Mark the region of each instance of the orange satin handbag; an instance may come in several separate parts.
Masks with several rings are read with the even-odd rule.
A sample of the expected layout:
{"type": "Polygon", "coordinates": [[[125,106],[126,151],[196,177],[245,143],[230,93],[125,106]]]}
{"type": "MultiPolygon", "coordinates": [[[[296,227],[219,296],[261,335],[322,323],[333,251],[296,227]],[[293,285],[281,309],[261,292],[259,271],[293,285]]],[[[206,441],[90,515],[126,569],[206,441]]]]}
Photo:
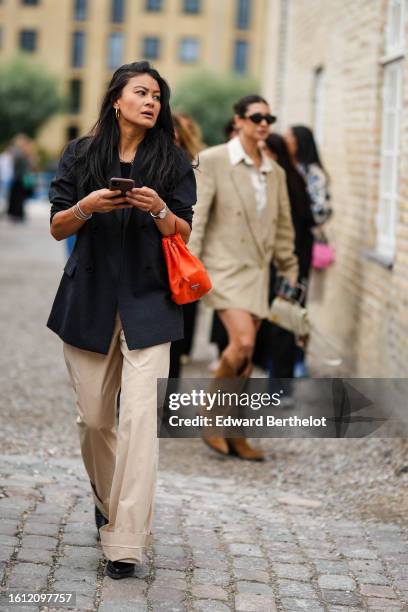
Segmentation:
{"type": "Polygon", "coordinates": [[[180,234],[175,226],[175,233],[171,235],[162,237],[162,246],[167,267],[172,300],[177,304],[181,305],[190,303],[198,300],[204,295],[209,292],[212,286],[210,279],[203,263],[189,251],[180,234]]]}

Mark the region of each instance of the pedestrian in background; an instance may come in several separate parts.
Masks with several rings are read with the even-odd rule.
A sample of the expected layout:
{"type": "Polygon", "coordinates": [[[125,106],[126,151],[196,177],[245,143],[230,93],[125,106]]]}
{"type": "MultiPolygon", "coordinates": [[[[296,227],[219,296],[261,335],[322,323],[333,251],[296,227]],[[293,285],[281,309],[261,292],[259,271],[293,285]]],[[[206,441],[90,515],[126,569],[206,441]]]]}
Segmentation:
{"type": "Polygon", "coordinates": [[[329,219],[332,213],[330,205],[329,181],[329,177],[321,161],[318,150],[312,130],[305,126],[297,125],[291,127],[284,135],[288,150],[293,162],[305,179],[308,192],[311,200],[312,212],[316,225],[321,225],[329,219]]]}
{"type": "MultiPolygon", "coordinates": [[[[321,226],[332,216],[332,210],[330,206],[329,177],[321,161],[316,142],[312,130],[305,126],[297,125],[291,127],[284,135],[288,150],[293,162],[305,180],[308,193],[311,200],[311,208],[314,220],[316,226],[321,226]]],[[[296,350],[297,354],[295,368],[295,377],[301,377],[308,376],[308,371],[305,362],[305,357],[304,352],[299,346],[296,350]]]]}
{"type": "Polygon", "coordinates": [[[32,172],[36,161],[36,157],[32,140],[24,134],[18,134],[14,139],[11,147],[12,165],[12,175],[9,193],[9,201],[7,214],[12,221],[21,222],[25,221],[25,202],[27,198],[32,197],[34,185],[32,172]]]}
{"type": "MultiPolygon", "coordinates": [[[[256,336],[262,318],[267,316],[269,309],[269,269],[271,261],[275,261],[278,270],[292,285],[296,284],[298,270],[297,259],[294,253],[294,235],[284,171],[261,151],[258,144],[267,138],[270,126],[275,120],[266,101],[257,94],[243,97],[234,107],[236,127],[239,135],[228,142],[205,150],[200,156],[200,166],[197,172],[198,198],[191,241],[191,250],[203,259],[213,283],[213,290],[204,299],[206,304],[217,311],[228,334],[228,345],[222,354],[219,366],[215,374],[216,378],[248,378],[252,371],[252,359],[256,336]]],[[[225,455],[232,453],[243,459],[263,460],[263,453],[252,448],[244,437],[226,439],[204,436],[205,442],[214,450],[225,455]]]]}
{"type": "MultiPolygon", "coordinates": [[[[293,163],[283,137],[274,133],[266,138],[264,152],[273,158],[285,172],[293,225],[295,232],[295,252],[297,256],[299,265],[298,282],[307,287],[311,264],[313,241],[312,229],[315,223],[311,208],[311,202],[304,179],[293,163]]],[[[270,378],[288,379],[293,377],[296,357],[296,343],[294,334],[264,319],[258,334],[254,358],[255,363],[269,370],[270,378]]],[[[275,265],[271,264],[270,301],[271,303],[276,295],[275,286],[277,278],[275,265]]],[[[301,302],[303,307],[306,303],[306,291],[301,302]]],[[[288,388],[282,401],[290,395],[288,388]]],[[[284,385],[279,383],[278,388],[284,385]]]]}
{"type": "MultiPolygon", "coordinates": [[[[187,113],[173,113],[173,121],[175,129],[175,142],[186,154],[191,163],[197,167],[199,153],[204,147],[202,140],[201,130],[196,122],[187,113]]],[[[177,379],[180,375],[182,358],[189,356],[192,348],[197,310],[197,302],[193,302],[183,306],[184,324],[184,338],[171,343],[170,354],[170,365],[169,378],[177,379]]]]}
{"type": "Polygon", "coordinates": [[[62,156],[57,175],[51,186],[51,234],[59,241],[77,232],[75,248],[66,265],[47,325],[63,339],[66,363],[76,398],[82,456],[90,481],[95,503],[95,515],[104,554],[108,560],[106,571],[111,578],[123,578],[131,575],[150,541],[158,456],[156,380],[168,376],[170,342],[183,336],[183,310],[171,300],[167,270],[162,250],[161,236],[173,234],[175,225],[185,241],[189,238],[196,193],[194,171],[180,148],[175,145],[173,124],[169,105],[170,91],[166,81],[146,62],[134,62],[121,67],[114,73],[103,100],[98,120],[90,136],[69,143],[62,156]],[[137,187],[124,193],[107,189],[111,177],[133,178],[137,187]],[[116,431],[116,408],[119,389],[121,393],[119,424],[116,431]]]}

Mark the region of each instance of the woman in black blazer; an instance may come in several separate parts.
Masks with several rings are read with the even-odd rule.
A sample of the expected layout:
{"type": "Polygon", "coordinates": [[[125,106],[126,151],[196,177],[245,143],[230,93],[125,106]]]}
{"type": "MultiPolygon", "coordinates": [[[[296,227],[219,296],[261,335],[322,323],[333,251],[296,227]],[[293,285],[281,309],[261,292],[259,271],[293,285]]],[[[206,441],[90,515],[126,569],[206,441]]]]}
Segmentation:
{"type": "Polygon", "coordinates": [[[113,579],[131,575],[150,539],[158,452],[156,425],[156,379],[168,377],[170,342],[183,337],[182,308],[171,301],[167,273],[161,245],[161,236],[173,234],[176,225],[186,243],[191,231],[192,207],[196,200],[196,184],[191,164],[174,142],[174,132],[169,103],[170,93],[167,83],[147,62],[135,62],[121,67],[114,73],[103,100],[98,120],[89,136],[71,142],[63,152],[57,175],[51,185],[51,234],[58,241],[76,233],[75,247],[66,265],[47,325],[64,340],[64,355],[76,398],[82,455],[90,480],[95,503],[95,514],[104,553],[108,560],[107,573],[113,579]],[[125,194],[107,189],[111,177],[133,178],[136,186],[125,194]],[[120,389],[121,407],[118,429],[115,422],[116,401],[120,389]]]}

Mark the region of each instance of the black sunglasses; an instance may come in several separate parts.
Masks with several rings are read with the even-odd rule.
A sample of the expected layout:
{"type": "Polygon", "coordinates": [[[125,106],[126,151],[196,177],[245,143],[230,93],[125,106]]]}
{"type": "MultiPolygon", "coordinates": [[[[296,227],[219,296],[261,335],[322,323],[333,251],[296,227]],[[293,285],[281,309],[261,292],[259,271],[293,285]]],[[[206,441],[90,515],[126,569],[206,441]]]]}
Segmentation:
{"type": "Polygon", "coordinates": [[[270,125],[276,122],[277,118],[274,116],[270,114],[255,113],[248,116],[243,117],[249,119],[254,123],[259,124],[264,120],[270,125]]]}

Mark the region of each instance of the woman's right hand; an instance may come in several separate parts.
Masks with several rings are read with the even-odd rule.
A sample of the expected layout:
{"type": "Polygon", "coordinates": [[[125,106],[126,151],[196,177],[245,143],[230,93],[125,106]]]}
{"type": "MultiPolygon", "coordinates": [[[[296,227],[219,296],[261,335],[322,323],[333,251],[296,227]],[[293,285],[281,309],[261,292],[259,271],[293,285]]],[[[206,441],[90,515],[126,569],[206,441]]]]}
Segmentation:
{"type": "Polygon", "coordinates": [[[92,192],[86,196],[86,197],[79,201],[79,205],[85,214],[91,214],[95,212],[101,213],[105,213],[124,208],[132,208],[132,205],[126,203],[126,197],[117,197],[122,195],[121,190],[111,190],[104,188],[92,192]]]}

